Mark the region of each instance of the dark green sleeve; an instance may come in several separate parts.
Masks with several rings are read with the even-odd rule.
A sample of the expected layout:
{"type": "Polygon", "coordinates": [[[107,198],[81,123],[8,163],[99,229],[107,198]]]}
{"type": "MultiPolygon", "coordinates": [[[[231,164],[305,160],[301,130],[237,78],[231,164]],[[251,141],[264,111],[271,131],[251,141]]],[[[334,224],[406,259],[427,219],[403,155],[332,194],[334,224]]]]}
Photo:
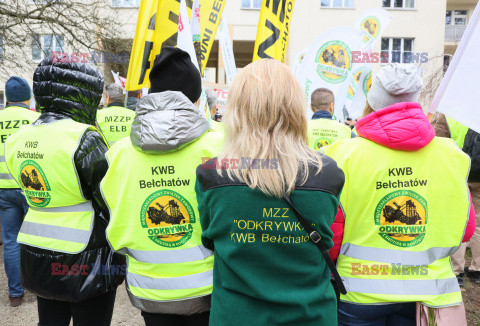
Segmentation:
{"type": "Polygon", "coordinates": [[[209,212],[205,204],[206,194],[203,190],[201,186],[200,182],[197,177],[196,181],[195,188],[198,206],[200,221],[202,229],[202,243],[205,248],[212,250],[214,250],[214,245],[212,240],[204,236],[206,232],[205,231],[209,228],[210,224],[210,219],[209,212]]]}

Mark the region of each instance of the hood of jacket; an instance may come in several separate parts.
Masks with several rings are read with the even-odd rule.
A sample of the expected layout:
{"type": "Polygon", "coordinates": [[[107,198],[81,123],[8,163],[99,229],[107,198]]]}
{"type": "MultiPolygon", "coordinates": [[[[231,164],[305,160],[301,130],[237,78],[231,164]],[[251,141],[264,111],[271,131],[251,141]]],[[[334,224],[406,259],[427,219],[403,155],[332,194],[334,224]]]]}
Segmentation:
{"type": "Polygon", "coordinates": [[[50,57],[43,60],[37,67],[34,73],[33,80],[33,94],[34,92],[37,107],[42,113],[51,112],[68,117],[78,122],[95,125],[97,108],[102,97],[104,82],[103,78],[99,70],[94,66],[90,64],[62,62],[57,62],[50,57]]]}
{"type": "Polygon", "coordinates": [[[362,137],[381,145],[395,150],[412,151],[416,151],[428,145],[435,136],[435,131],[423,112],[419,103],[411,102],[398,103],[380,110],[372,113],[361,119],[357,122],[356,127],[358,134],[362,137]]]}
{"type": "Polygon", "coordinates": [[[149,94],[138,101],[136,109],[137,115],[133,122],[130,136],[133,146],[140,151],[152,154],[160,154],[180,149],[197,139],[210,129],[208,122],[201,116],[197,107],[183,94],[177,91],[164,91],[166,92],[154,93],[149,94]]]}

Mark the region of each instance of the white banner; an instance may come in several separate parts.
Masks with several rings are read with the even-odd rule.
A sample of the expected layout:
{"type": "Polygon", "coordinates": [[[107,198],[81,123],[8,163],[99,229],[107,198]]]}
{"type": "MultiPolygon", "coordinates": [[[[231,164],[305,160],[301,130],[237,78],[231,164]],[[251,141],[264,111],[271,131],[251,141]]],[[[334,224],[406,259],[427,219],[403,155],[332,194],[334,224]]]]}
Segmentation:
{"type": "Polygon", "coordinates": [[[363,42],[373,46],[375,42],[379,39],[386,29],[390,23],[392,19],[392,15],[382,8],[373,8],[362,13],[356,20],[353,27],[358,27],[363,31],[364,35],[363,42]]]}
{"type": "Polygon", "coordinates": [[[293,71],[296,76],[301,65],[306,54],[308,50],[308,48],[307,48],[298,53],[296,58],[294,62],[293,71]]]}
{"type": "Polygon", "coordinates": [[[371,65],[369,66],[364,66],[361,72],[360,78],[359,78],[356,90],[354,95],[348,112],[351,119],[354,120],[361,118],[365,107],[367,99],[367,95],[370,89],[372,82],[372,69],[371,65]]]}
{"type": "Polygon", "coordinates": [[[479,91],[480,62],[478,59],[480,51],[480,5],[477,4],[475,11],[470,21],[442,82],[438,89],[429,112],[433,114],[437,110],[454,119],[464,125],[480,133],[480,116],[478,108],[479,99],[478,95],[479,91]]]}
{"type": "Polygon", "coordinates": [[[229,32],[228,25],[224,16],[222,16],[220,24],[217,31],[219,38],[220,46],[225,69],[227,84],[230,85],[233,79],[237,72],[232,43],[229,32]]]}
{"type": "Polygon", "coordinates": [[[328,88],[335,94],[335,110],[334,115],[338,121],[345,121],[343,109],[347,92],[350,85],[350,79],[353,73],[352,51],[362,51],[364,47],[363,38],[363,32],[358,29],[350,27],[337,27],[328,30],[322,34],[316,39],[308,50],[297,73],[297,77],[304,91],[305,100],[307,104],[307,115],[309,119],[313,114],[310,108],[311,99],[311,95],[314,90],[318,88],[328,88]]]}

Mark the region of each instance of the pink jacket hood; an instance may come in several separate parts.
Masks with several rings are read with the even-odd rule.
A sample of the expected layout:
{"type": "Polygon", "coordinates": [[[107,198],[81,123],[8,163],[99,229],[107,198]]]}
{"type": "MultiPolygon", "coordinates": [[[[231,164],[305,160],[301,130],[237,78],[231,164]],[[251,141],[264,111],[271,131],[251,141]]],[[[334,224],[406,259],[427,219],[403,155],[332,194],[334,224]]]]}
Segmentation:
{"type": "Polygon", "coordinates": [[[410,151],[416,151],[424,147],[430,143],[435,136],[435,132],[429,121],[423,112],[419,103],[411,102],[398,103],[378,111],[374,112],[359,120],[356,125],[356,129],[359,135],[376,143],[389,148],[397,150],[410,151]]]}

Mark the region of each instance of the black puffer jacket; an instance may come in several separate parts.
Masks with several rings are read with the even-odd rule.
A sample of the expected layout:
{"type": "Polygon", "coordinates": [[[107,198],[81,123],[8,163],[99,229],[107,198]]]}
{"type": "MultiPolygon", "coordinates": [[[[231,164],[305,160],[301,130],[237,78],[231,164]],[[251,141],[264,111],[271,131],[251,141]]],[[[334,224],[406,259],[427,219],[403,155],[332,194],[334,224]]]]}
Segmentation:
{"type": "MultiPolygon", "coordinates": [[[[21,246],[22,283],[25,288],[44,298],[73,302],[81,301],[115,289],[121,280],[119,271],[124,270],[124,262],[122,257],[112,252],[105,238],[105,231],[109,218],[109,214],[98,187],[108,167],[105,157],[108,148],[102,136],[96,131],[89,130],[84,133],[74,157],[75,165],[85,199],[92,201],[95,212],[95,218],[93,230],[89,243],[84,251],[78,254],[68,254],[36,248],[26,245],[21,246]],[[69,272],[78,275],[65,275],[69,272]]],[[[52,63],[50,59],[44,59],[35,70],[33,88],[37,104],[42,113],[34,125],[45,124],[64,119],[72,119],[77,122],[94,125],[96,118],[96,111],[103,92],[103,78],[97,69],[87,64],[75,63],[52,63]]]]}

